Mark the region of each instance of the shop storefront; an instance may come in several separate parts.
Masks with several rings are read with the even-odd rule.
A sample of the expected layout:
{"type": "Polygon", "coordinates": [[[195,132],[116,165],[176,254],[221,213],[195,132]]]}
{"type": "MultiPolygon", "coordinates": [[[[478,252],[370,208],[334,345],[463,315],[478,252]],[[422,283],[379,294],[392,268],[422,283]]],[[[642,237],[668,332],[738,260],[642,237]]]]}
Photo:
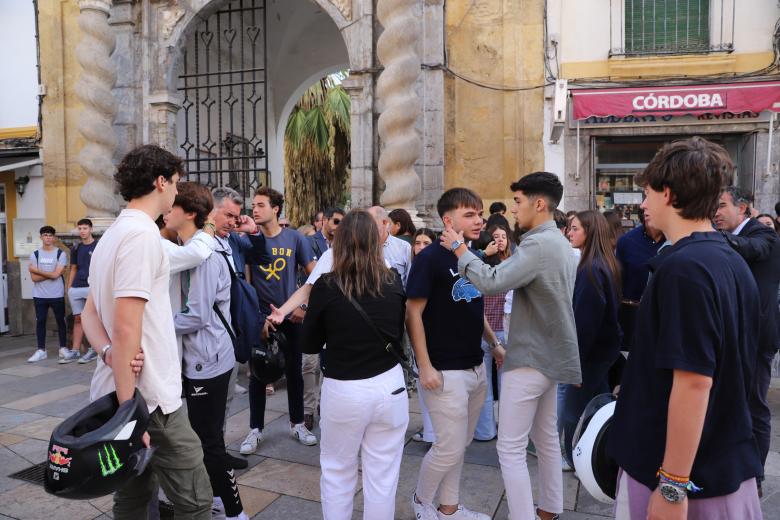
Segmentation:
{"type": "Polygon", "coordinates": [[[642,171],[660,147],[673,140],[699,135],[723,145],[727,149],[735,164],[735,184],[757,195],[757,205],[773,206],[777,199],[777,185],[772,158],[776,119],[775,112],[780,111],[780,82],[757,82],[753,83],[696,85],[678,87],[571,89],[570,123],[566,139],[566,160],[580,188],[567,200],[567,207],[618,211],[629,225],[638,220],[638,210],[642,200],[641,190],[634,182],[634,176],[642,171]]]}

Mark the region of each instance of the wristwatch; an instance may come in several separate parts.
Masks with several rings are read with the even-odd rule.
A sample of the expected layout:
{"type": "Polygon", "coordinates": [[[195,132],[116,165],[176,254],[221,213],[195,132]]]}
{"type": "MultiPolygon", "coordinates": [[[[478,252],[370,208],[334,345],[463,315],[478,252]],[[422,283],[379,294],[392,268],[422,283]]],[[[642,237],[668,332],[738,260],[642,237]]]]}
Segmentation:
{"type": "Polygon", "coordinates": [[[489,348],[491,351],[502,345],[500,341],[497,341],[489,344],[489,348]]]}
{"type": "Polygon", "coordinates": [[[686,490],[680,487],[667,483],[663,482],[659,484],[659,491],[662,497],[668,502],[674,504],[678,504],[684,501],[687,496],[686,490]]]}
{"type": "Polygon", "coordinates": [[[105,358],[108,352],[112,347],[112,344],[106,344],[101,350],[99,356],[101,360],[104,364],[105,362],[105,358]]]}
{"type": "Polygon", "coordinates": [[[453,251],[453,252],[459,248],[463,243],[462,241],[456,239],[456,240],[452,242],[451,247],[451,251],[453,251]]]}
{"type": "Polygon", "coordinates": [[[308,307],[309,306],[305,303],[304,303],[300,305],[299,304],[299,308],[304,311],[307,311],[308,307]]]}

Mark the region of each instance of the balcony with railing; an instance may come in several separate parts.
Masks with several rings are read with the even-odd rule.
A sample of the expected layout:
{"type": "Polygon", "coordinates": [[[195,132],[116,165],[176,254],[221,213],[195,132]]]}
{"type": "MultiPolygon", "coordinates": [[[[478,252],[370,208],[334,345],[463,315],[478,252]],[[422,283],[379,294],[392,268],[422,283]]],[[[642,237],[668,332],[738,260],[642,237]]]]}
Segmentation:
{"type": "Polygon", "coordinates": [[[703,54],[715,52],[733,52],[734,32],[737,0],[610,0],[610,56],[648,56],[694,54],[703,54]]]}

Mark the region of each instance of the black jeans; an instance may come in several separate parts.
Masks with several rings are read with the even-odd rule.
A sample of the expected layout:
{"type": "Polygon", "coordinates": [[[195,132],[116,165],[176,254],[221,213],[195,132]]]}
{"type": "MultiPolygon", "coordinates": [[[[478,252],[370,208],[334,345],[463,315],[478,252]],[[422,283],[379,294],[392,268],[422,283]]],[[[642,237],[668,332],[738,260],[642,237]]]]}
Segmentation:
{"type": "MultiPolygon", "coordinates": [[[[759,349],[757,354],[753,387],[748,400],[748,404],[751,415],[754,434],[763,466],[766,460],[770,446],[771,422],[771,412],[768,402],[768,393],[771,377],[771,364],[775,355],[776,350],[768,351],[759,349]]],[[[758,480],[763,480],[763,473],[758,480]]]]}
{"type": "Polygon", "coordinates": [[[574,385],[567,384],[564,388],[563,409],[559,410],[558,425],[559,434],[563,437],[564,456],[571,465],[573,448],[572,443],[575,431],[584,410],[593,397],[600,394],[609,392],[608,375],[612,362],[601,362],[582,366],[582,383],[579,388],[574,385]]]}
{"type": "Polygon", "coordinates": [[[184,388],[190,425],[201,440],[203,451],[203,461],[210,480],[214,496],[221,498],[225,508],[225,514],[229,517],[239,515],[243,509],[232,467],[228,464],[223,432],[227,395],[232,369],[219,376],[209,379],[189,379],[184,377],[184,388]]]}
{"type": "Polygon", "coordinates": [[[37,345],[38,349],[45,350],[46,324],[49,307],[53,311],[58,328],[59,344],[60,348],[66,347],[65,301],[64,298],[33,298],[34,302],[36,317],[36,325],[37,345]]]}
{"type": "MultiPolygon", "coordinates": [[[[287,320],[277,327],[285,334],[290,348],[284,351],[286,365],[285,370],[287,382],[287,392],[290,421],[294,424],[302,423],[304,417],[303,394],[302,357],[300,342],[301,325],[292,323],[287,320]]],[[[250,427],[262,430],[264,426],[264,416],[266,404],[265,386],[255,378],[250,376],[249,381],[250,427]]]]}

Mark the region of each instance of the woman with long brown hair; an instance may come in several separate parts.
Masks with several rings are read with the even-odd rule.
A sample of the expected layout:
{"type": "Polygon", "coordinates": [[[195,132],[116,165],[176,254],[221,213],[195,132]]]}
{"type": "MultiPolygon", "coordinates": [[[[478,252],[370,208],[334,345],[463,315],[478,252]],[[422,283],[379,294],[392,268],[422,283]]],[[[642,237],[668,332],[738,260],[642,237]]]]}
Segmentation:
{"type": "Polygon", "coordinates": [[[359,452],[362,460],[363,493],[365,498],[363,519],[390,520],[394,518],[396,492],[406,429],[408,424],[408,399],[403,371],[395,354],[385,348],[390,343],[399,352],[404,325],[405,296],[400,275],[386,267],[378,228],[372,216],[364,210],[353,210],[344,217],[332,243],[333,271],[322,276],[313,286],[303,327],[303,353],[314,354],[323,352],[325,368],[321,400],[321,495],[324,520],[344,520],[352,518],[354,496],[356,492],[359,452]]]}
{"type": "Polygon", "coordinates": [[[596,395],[609,391],[607,374],[619,355],[622,334],[618,321],[618,312],[621,296],[621,280],[619,267],[612,242],[613,234],[607,219],[597,211],[590,210],[577,213],[571,220],[568,235],[573,247],[580,249],[582,253],[578,267],[573,299],[573,304],[582,373],[582,385],[565,385],[562,410],[559,415],[559,428],[564,440],[564,454],[571,465],[572,438],[580,416],[590,400],[596,395]]]}

